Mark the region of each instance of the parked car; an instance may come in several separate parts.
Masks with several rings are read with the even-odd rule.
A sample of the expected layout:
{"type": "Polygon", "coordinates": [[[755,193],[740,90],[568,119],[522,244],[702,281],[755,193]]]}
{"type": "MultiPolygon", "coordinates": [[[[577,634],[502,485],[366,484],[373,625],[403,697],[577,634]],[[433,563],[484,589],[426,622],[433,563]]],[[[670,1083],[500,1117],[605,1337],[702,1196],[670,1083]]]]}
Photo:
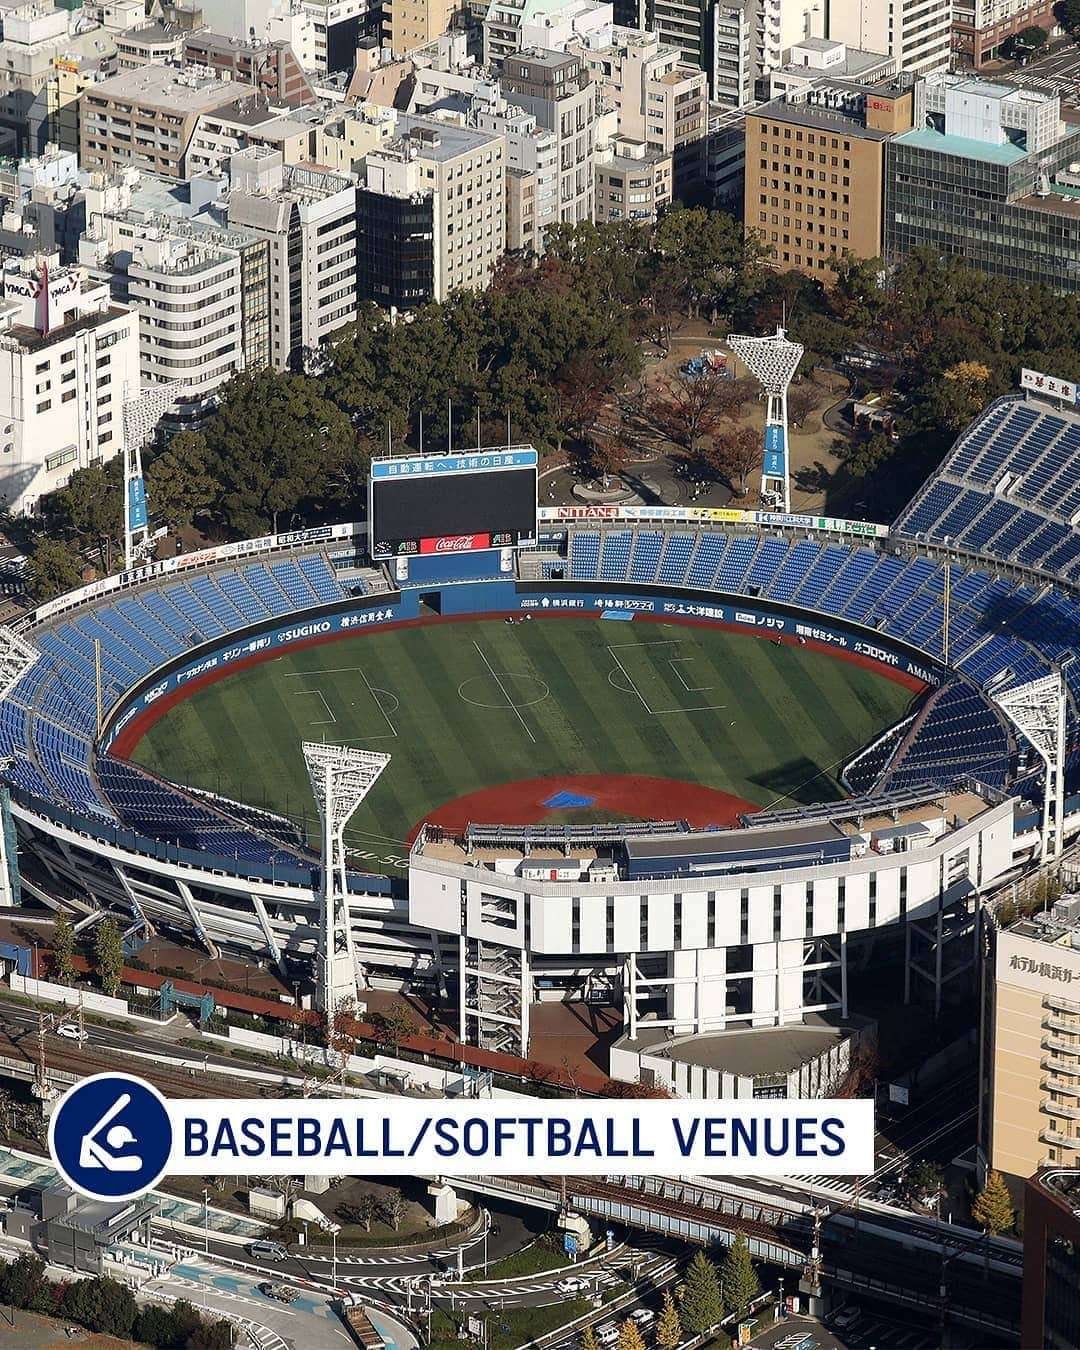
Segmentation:
{"type": "Polygon", "coordinates": [[[829,1319],[832,1328],[838,1331],[848,1330],[860,1320],[862,1315],[861,1310],[853,1306],[844,1306],[829,1319]]]}

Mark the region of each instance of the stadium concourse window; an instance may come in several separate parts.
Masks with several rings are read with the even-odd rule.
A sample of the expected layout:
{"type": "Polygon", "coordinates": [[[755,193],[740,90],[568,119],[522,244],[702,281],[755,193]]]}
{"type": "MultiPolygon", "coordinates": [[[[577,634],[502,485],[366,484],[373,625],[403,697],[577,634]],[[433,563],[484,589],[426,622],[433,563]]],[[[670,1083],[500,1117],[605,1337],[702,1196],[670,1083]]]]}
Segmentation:
{"type": "Polygon", "coordinates": [[[419,595],[419,606],[421,613],[426,612],[440,616],[442,612],[442,591],[437,591],[423,592],[419,595]]]}

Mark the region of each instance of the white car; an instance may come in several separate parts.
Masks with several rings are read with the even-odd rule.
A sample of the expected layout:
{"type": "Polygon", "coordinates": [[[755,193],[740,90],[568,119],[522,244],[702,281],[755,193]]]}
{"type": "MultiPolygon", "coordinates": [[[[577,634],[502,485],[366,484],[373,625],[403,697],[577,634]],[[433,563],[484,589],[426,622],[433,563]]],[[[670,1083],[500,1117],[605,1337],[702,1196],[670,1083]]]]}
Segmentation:
{"type": "Polygon", "coordinates": [[[556,1283],[556,1289],[559,1293],[566,1294],[572,1294],[584,1291],[588,1288],[588,1283],[585,1279],[578,1277],[568,1277],[560,1280],[556,1283]]]}
{"type": "Polygon", "coordinates": [[[610,1323],[595,1329],[595,1337],[598,1343],[602,1346],[606,1346],[617,1345],[619,1338],[619,1331],[618,1327],[610,1323]]]}
{"type": "Polygon", "coordinates": [[[640,1327],[646,1326],[652,1323],[655,1319],[655,1314],[651,1309],[643,1307],[639,1307],[630,1312],[629,1318],[640,1327]]]}
{"type": "Polygon", "coordinates": [[[86,1033],[73,1023],[62,1023],[55,1027],[55,1033],[60,1037],[81,1042],[86,1039],[86,1033]]]}

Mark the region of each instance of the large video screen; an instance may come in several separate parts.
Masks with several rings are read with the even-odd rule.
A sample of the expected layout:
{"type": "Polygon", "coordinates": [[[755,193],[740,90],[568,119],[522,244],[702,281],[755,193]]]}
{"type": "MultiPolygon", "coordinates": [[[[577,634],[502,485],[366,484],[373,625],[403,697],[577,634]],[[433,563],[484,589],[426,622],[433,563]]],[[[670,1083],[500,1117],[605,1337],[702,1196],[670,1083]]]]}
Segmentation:
{"type": "Polygon", "coordinates": [[[369,540],[372,559],[381,560],[404,556],[460,552],[502,547],[515,547],[535,539],[537,524],[537,454],[533,448],[514,448],[435,457],[393,458],[373,461],[369,482],[369,540]]]}

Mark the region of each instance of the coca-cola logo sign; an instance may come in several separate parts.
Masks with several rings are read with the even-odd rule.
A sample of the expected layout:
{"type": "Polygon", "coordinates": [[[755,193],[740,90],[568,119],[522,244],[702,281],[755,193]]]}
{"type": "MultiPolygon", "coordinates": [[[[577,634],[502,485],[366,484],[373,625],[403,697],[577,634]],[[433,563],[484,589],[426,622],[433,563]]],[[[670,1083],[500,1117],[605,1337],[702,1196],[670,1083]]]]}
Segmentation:
{"type": "Polygon", "coordinates": [[[491,547],[490,534],[478,534],[456,535],[421,539],[420,552],[426,554],[462,553],[491,547]]]}

